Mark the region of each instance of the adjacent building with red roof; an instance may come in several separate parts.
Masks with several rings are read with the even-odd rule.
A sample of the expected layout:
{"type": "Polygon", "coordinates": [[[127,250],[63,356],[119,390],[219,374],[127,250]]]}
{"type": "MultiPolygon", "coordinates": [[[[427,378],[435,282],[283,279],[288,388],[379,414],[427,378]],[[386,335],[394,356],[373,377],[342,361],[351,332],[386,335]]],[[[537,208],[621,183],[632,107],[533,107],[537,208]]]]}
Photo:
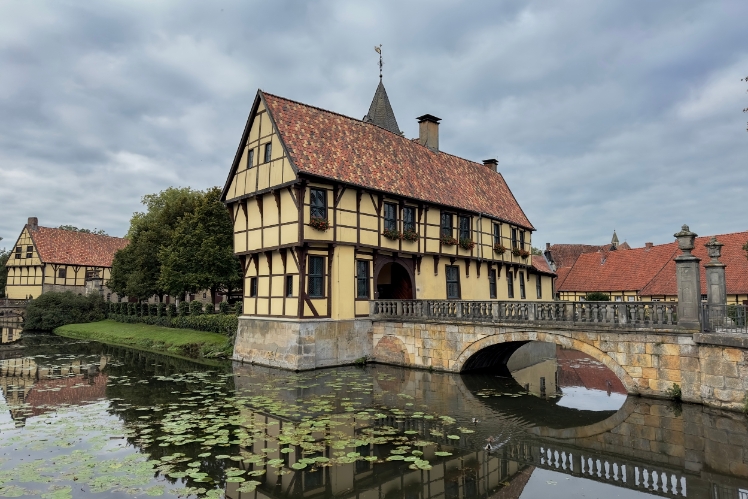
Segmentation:
{"type": "Polygon", "coordinates": [[[40,227],[36,217],[31,217],[23,229],[7,262],[8,278],[5,293],[6,297],[13,299],[35,298],[46,291],[70,291],[80,294],[85,294],[87,284],[89,289],[106,294],[111,294],[104,286],[109,277],[115,252],[129,244],[127,239],[56,228],[40,227]]]}
{"type": "MultiPolygon", "coordinates": [[[[557,290],[560,298],[564,300],[578,300],[590,292],[603,292],[609,294],[612,300],[623,301],[651,300],[658,301],[677,301],[676,275],[674,258],[681,253],[676,242],[656,246],[648,242],[643,248],[634,248],[623,251],[608,251],[604,249],[579,255],[572,266],[559,275],[557,290]]],[[[721,262],[726,265],[727,303],[743,303],[748,300],[748,259],[742,247],[748,242],[748,231],[716,235],[717,240],[723,243],[721,262]]],[[[701,289],[705,296],[706,290],[705,271],[703,265],[710,262],[705,245],[711,236],[696,238],[693,254],[701,259],[701,289]]]]}

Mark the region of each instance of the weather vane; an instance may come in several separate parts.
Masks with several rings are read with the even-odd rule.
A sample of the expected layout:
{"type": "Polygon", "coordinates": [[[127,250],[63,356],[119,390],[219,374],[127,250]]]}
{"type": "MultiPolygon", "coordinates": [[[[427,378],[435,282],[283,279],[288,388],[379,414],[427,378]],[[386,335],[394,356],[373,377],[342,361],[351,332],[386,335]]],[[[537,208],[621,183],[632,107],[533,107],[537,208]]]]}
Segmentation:
{"type": "Polygon", "coordinates": [[[379,55],[379,59],[380,77],[380,81],[382,78],[382,70],[383,64],[381,48],[383,46],[380,44],[379,46],[375,46],[375,50],[379,55]]]}

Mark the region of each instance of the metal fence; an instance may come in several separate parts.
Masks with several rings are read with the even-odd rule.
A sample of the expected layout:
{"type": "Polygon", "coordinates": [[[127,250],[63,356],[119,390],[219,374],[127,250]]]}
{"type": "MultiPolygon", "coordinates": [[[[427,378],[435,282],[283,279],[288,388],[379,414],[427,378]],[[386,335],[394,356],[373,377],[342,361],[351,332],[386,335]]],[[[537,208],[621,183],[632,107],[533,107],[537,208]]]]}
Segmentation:
{"type": "Polygon", "coordinates": [[[717,333],[740,333],[744,334],[748,333],[748,326],[746,322],[746,318],[748,314],[748,306],[744,305],[715,305],[702,303],[701,318],[702,332],[717,333]]]}
{"type": "Polygon", "coordinates": [[[590,324],[607,326],[661,328],[671,328],[677,325],[677,304],[668,302],[564,302],[480,301],[458,300],[372,300],[370,304],[370,315],[372,319],[415,321],[424,320],[489,323],[498,322],[528,322],[590,324]]]}

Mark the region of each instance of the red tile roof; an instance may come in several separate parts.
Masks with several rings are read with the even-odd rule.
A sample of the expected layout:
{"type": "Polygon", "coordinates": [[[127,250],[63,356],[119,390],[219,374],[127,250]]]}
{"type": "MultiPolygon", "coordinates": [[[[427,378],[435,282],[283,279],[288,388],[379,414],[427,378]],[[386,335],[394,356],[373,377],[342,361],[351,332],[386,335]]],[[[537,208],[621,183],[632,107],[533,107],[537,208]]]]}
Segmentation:
{"type": "MultiPolygon", "coordinates": [[[[557,290],[562,291],[575,291],[579,292],[596,291],[606,292],[615,291],[637,291],[640,296],[677,296],[677,288],[674,258],[681,253],[676,242],[666,244],[655,245],[650,248],[635,248],[624,251],[600,251],[580,255],[573,267],[567,271],[558,269],[557,290]]],[[[742,247],[748,240],[748,231],[715,236],[723,244],[721,262],[726,265],[726,282],[728,294],[748,294],[748,259],[742,247]]],[[[702,293],[706,293],[705,271],[703,265],[709,262],[705,245],[712,236],[696,237],[693,254],[701,259],[701,285],[702,293]]]]}
{"type": "Polygon", "coordinates": [[[677,254],[677,245],[672,243],[648,248],[638,248],[622,251],[602,251],[581,254],[562,283],[556,286],[559,291],[603,292],[618,291],[639,291],[677,254]]]}
{"type": "MultiPolygon", "coordinates": [[[[726,287],[727,294],[748,294],[748,259],[742,247],[748,240],[748,231],[742,232],[718,235],[716,236],[718,241],[724,244],[720,261],[726,265],[725,271],[726,287]]],[[[674,261],[669,261],[640,292],[639,295],[648,296],[677,295],[677,286],[674,261]]],[[[693,254],[701,259],[700,266],[701,288],[702,295],[707,293],[704,264],[710,262],[705,245],[712,236],[696,237],[693,254]]]]}
{"type": "Polygon", "coordinates": [[[556,276],[557,274],[555,286],[557,290],[562,286],[572,267],[561,267],[556,269],[556,276]]]}
{"type": "Polygon", "coordinates": [[[544,256],[540,255],[531,255],[531,266],[541,273],[546,273],[554,276],[554,272],[551,269],[546,260],[544,256]]]}
{"type": "Polygon", "coordinates": [[[436,204],[487,215],[532,230],[532,225],[520,207],[501,175],[480,164],[441,152],[435,152],[409,139],[369,123],[259,91],[258,95],[263,99],[295,168],[299,172],[436,204]]]}
{"type": "Polygon", "coordinates": [[[38,229],[29,231],[42,263],[51,263],[101,267],[111,267],[115,252],[127,246],[129,240],[121,238],[91,234],[54,228],[38,227],[38,229]]]}
{"type": "Polygon", "coordinates": [[[557,268],[573,266],[577,259],[581,254],[599,251],[600,249],[609,247],[611,245],[602,245],[570,244],[555,244],[550,246],[551,257],[557,268]]]}

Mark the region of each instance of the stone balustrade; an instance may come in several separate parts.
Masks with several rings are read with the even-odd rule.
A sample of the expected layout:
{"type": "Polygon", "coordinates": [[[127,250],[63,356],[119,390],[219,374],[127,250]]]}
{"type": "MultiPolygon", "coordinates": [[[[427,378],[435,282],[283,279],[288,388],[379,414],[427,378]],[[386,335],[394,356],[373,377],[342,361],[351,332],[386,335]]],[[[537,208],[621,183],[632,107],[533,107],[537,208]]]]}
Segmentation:
{"type": "Polygon", "coordinates": [[[370,317],[374,320],[429,321],[445,321],[487,323],[543,323],[583,325],[634,328],[661,328],[670,329],[677,326],[677,302],[579,302],[501,301],[433,300],[372,300],[370,304],[370,317]]]}

